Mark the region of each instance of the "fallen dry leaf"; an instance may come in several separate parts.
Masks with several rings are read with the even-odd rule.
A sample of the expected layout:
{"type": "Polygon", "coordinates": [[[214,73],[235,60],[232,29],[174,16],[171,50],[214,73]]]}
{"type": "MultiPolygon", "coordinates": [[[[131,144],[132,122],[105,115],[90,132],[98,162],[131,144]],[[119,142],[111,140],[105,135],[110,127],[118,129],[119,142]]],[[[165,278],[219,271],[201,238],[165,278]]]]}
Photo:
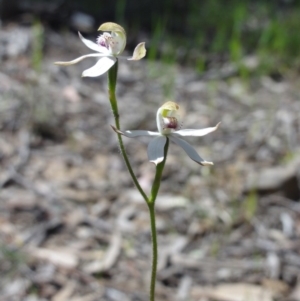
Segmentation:
{"type": "Polygon", "coordinates": [[[244,283],[234,283],[230,284],[224,284],[216,286],[202,287],[196,287],[192,289],[191,296],[194,298],[199,298],[203,297],[210,298],[217,301],[273,301],[274,294],[269,290],[263,287],[256,285],[244,283]]]}
{"type": "Polygon", "coordinates": [[[36,248],[32,248],[29,250],[29,254],[35,258],[40,260],[44,260],[50,262],[55,265],[58,266],[70,269],[75,268],[78,264],[78,258],[73,252],[65,250],[57,249],[36,248]]]}

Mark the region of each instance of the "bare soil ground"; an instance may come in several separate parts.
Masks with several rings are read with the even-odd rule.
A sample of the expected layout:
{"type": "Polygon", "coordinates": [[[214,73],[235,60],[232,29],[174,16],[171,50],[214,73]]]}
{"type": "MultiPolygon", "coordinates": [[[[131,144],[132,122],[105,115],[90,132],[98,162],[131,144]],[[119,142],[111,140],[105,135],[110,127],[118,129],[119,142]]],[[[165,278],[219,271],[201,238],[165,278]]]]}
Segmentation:
{"type": "MultiPolygon", "coordinates": [[[[0,262],[0,301],[21,301],[50,300],[54,301],[147,300],[151,250],[150,230],[147,208],[133,186],[117,147],[116,136],[110,127],[113,122],[107,96],[107,77],[81,78],[81,72],[94,64],[93,57],[71,67],[64,68],[53,65],[53,61],[73,59],[90,51],[71,33],[59,34],[46,29],[44,50],[40,72],[32,68],[33,33],[31,29],[10,25],[0,30],[0,262]]],[[[171,145],[157,204],[157,224],[159,236],[159,262],[157,284],[157,300],[224,301],[243,301],[300,300],[300,190],[299,179],[300,155],[300,81],[285,77],[278,81],[266,76],[243,80],[234,76],[221,79],[207,80],[190,69],[175,65],[169,66],[148,61],[132,62],[121,60],[119,66],[118,98],[122,128],[156,130],[155,113],[166,100],[167,91],[173,91],[173,98],[182,108],[184,128],[200,128],[222,123],[218,131],[202,138],[187,139],[205,159],[214,162],[214,167],[201,167],[193,162],[175,145],[171,145]]],[[[148,139],[124,139],[131,161],[142,185],[149,192],[155,167],[147,161],[146,150],[148,139]]]]}

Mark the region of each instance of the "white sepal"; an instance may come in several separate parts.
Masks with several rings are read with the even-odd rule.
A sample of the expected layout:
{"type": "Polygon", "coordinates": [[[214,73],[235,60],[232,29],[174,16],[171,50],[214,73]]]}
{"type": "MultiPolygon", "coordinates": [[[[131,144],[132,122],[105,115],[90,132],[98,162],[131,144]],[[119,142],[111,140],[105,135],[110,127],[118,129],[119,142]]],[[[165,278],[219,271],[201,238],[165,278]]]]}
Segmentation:
{"type": "Polygon", "coordinates": [[[174,136],[179,136],[183,137],[188,136],[198,136],[196,137],[204,136],[208,134],[217,130],[220,124],[219,122],[215,127],[211,127],[202,129],[185,129],[177,131],[171,134],[174,136]]]}
{"type": "Polygon", "coordinates": [[[160,163],[164,160],[164,149],[167,139],[165,136],[158,136],[160,137],[156,137],[152,140],[150,142],[147,149],[148,157],[149,161],[155,164],[156,165],[160,163]]]}
{"type": "Polygon", "coordinates": [[[105,56],[104,54],[96,53],[92,54],[84,55],[80,57],[78,57],[78,58],[71,61],[65,62],[55,62],[54,64],[56,65],[67,66],[75,64],[83,60],[88,57],[101,57],[105,56]]]}
{"type": "Polygon", "coordinates": [[[177,137],[175,137],[172,135],[169,136],[169,137],[171,141],[172,141],[181,147],[186,153],[190,158],[199,164],[204,166],[207,165],[213,165],[213,163],[212,162],[208,162],[201,158],[194,148],[188,143],[185,141],[177,137]]]}
{"type": "Polygon", "coordinates": [[[79,31],[78,34],[81,40],[86,46],[92,50],[93,50],[97,52],[105,54],[109,54],[109,50],[108,49],[93,42],[89,40],[84,38],[79,31]]]}
{"type": "Polygon", "coordinates": [[[101,75],[108,71],[115,63],[116,62],[116,58],[112,57],[101,57],[103,58],[99,59],[97,63],[92,67],[86,70],[82,73],[82,77],[96,77],[101,75]]]}

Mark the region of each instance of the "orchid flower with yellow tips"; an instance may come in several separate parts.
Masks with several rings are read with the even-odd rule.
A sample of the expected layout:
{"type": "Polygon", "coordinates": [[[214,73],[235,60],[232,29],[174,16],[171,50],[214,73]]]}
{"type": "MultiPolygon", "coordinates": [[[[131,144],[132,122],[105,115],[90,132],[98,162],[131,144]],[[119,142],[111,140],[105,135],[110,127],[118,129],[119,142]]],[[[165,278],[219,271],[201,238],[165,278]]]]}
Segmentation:
{"type": "MultiPolygon", "coordinates": [[[[97,38],[96,43],[86,39],[79,33],[79,37],[84,44],[89,48],[97,52],[95,53],[84,55],[74,60],[67,62],[55,62],[56,65],[67,66],[75,64],[81,61],[86,58],[91,57],[101,57],[94,66],[86,70],[82,73],[82,77],[96,77],[101,75],[108,71],[116,62],[119,56],[123,51],[126,45],[126,33],[123,27],[115,23],[109,22],[101,25],[98,30],[105,32],[97,38]]],[[[145,43],[143,42],[138,44],[134,50],[132,57],[126,59],[130,60],[139,60],[143,58],[146,54],[145,43]]]]}
{"type": "Polygon", "coordinates": [[[158,109],[156,118],[157,124],[158,132],[153,132],[144,130],[120,131],[113,127],[116,132],[130,138],[133,138],[141,136],[155,136],[155,138],[149,143],[147,152],[149,161],[154,163],[156,165],[164,160],[164,148],[168,139],[180,146],[192,160],[203,166],[208,165],[213,165],[213,163],[206,161],[200,157],[194,148],[188,143],[179,137],[195,136],[198,137],[203,136],[215,131],[219,127],[220,123],[218,123],[215,127],[211,127],[202,129],[185,129],[181,130],[180,127],[179,105],[174,102],[168,101],[158,109]]]}

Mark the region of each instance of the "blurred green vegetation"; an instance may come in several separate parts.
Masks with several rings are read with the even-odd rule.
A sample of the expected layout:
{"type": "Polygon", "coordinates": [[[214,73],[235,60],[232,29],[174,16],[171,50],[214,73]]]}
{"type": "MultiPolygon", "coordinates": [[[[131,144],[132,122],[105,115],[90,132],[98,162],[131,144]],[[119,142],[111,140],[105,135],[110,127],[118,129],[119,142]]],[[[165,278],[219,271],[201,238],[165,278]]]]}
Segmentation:
{"type": "Polygon", "coordinates": [[[23,252],[19,249],[12,249],[2,243],[0,243],[0,267],[3,271],[8,272],[8,276],[13,277],[15,272],[17,272],[22,265],[27,261],[27,258],[23,252]]]}
{"type": "Polygon", "coordinates": [[[43,58],[44,37],[44,29],[42,24],[39,20],[35,20],[34,24],[33,25],[33,35],[32,54],[32,59],[31,57],[32,65],[33,67],[36,72],[40,72],[43,58]]]}

